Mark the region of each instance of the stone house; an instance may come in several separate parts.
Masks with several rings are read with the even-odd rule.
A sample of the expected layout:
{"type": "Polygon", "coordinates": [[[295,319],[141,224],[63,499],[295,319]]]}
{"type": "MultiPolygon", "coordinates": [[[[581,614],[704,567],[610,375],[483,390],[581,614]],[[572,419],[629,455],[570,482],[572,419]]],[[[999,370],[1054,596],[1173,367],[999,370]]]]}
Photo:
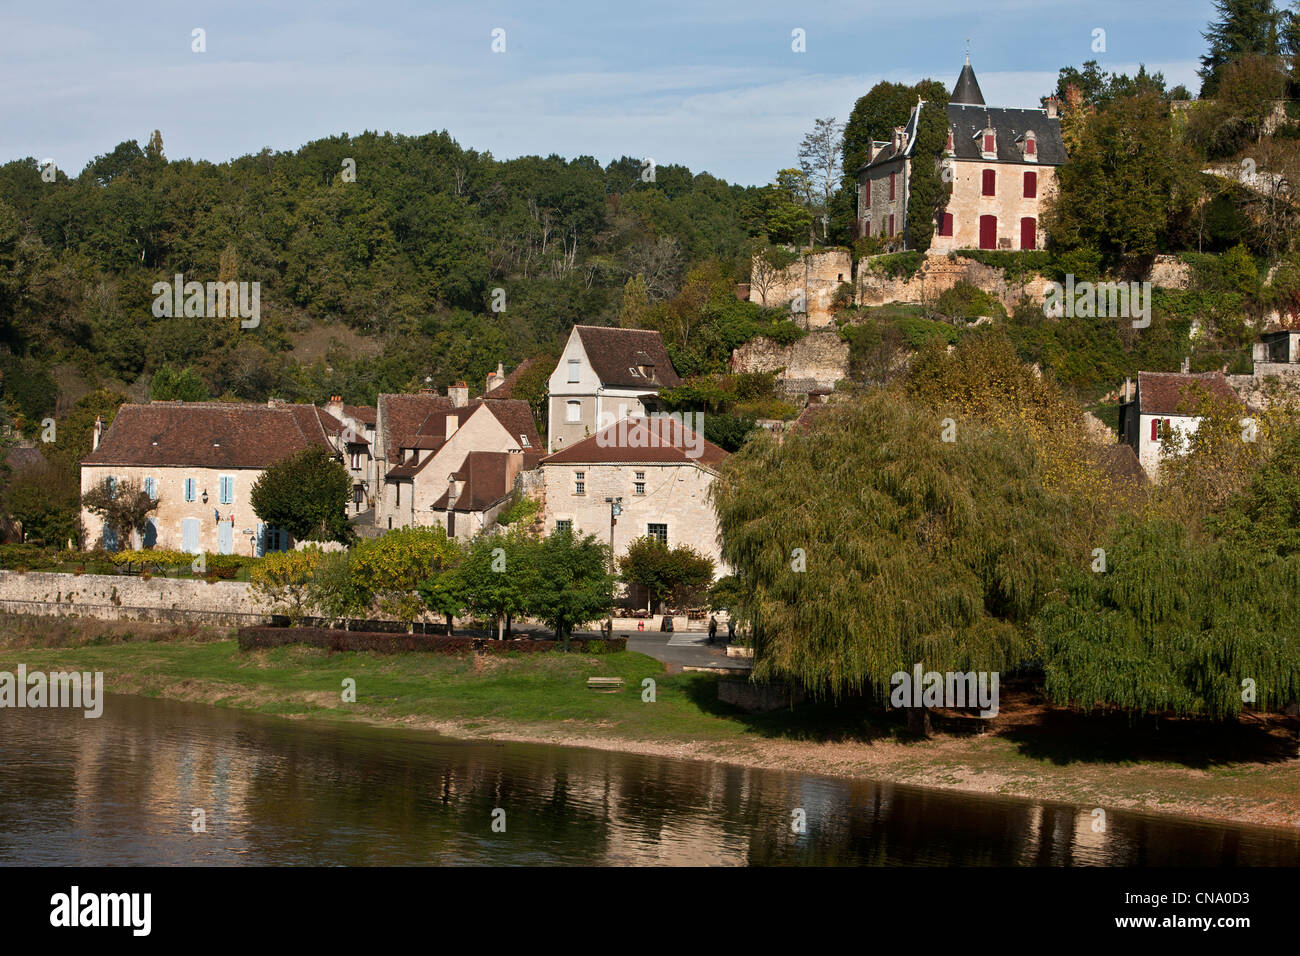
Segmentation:
{"type": "Polygon", "coordinates": [[[209,553],[256,555],[292,547],[293,542],[285,530],[266,527],[251,507],[251,487],[268,466],[315,444],[337,450],[332,436],[340,434],[343,424],[318,407],[273,401],[265,405],[207,402],[154,402],[147,404],[124,404],[106,431],[100,419],[95,424],[91,453],[80,462],[82,495],[108,478],[116,483],[134,479],[159,505],[136,542],[119,542],[98,517],[83,509],[81,516],[88,546],[101,542],[110,550],[127,545],[209,553]]]}
{"type": "Polygon", "coordinates": [[[1177,428],[1186,441],[1199,427],[1202,417],[1193,413],[1202,398],[1225,399],[1240,405],[1239,399],[1221,371],[1205,373],[1167,373],[1139,372],[1135,391],[1130,395],[1129,383],[1125,383],[1125,399],[1120,406],[1120,441],[1132,448],[1144,472],[1153,481],[1157,479],[1162,453],[1161,438],[1177,428]]]}
{"type": "Polygon", "coordinates": [[[658,409],[658,390],[677,386],[680,381],[657,331],[585,326],[574,327],[548,384],[547,452],[553,453],[595,434],[599,430],[624,418],[644,416],[658,409]]]}
{"type": "Polygon", "coordinates": [[[343,463],[353,481],[350,511],[353,516],[373,507],[377,496],[377,471],[375,465],[374,451],[377,416],[375,407],[347,405],[336,395],[323,407],[340,425],[337,434],[330,435],[335,445],[343,453],[343,463]]]}
{"type": "Polygon", "coordinates": [[[527,402],[509,399],[469,400],[465,383],[455,383],[444,398],[429,389],[417,394],[382,394],[378,398],[375,461],[381,478],[375,508],[375,526],[382,532],[393,528],[441,525],[456,537],[468,537],[490,526],[510,498],[520,473],[535,468],[542,455],[541,442],[527,402]]]}
{"type": "Polygon", "coordinates": [[[715,576],[726,573],[721,561],[716,514],[707,493],[728,453],[704,439],[674,417],[626,418],[541,460],[545,532],[568,528],[576,534],[595,534],[600,542],[611,543],[611,510],[616,503],[621,509],[612,526],[612,544],[615,556],[621,555],[635,538],[654,535],[670,547],[687,544],[716,562],[715,576]]]}
{"type": "MultiPolygon", "coordinates": [[[[951,183],[951,194],[941,220],[937,222],[929,251],[942,254],[956,249],[1017,250],[1042,248],[1044,236],[1040,216],[1056,186],[1056,168],[1067,161],[1055,100],[1036,110],[986,106],[968,56],[946,108],[948,137],[940,163],[945,181],[951,183]]],[[[912,248],[906,224],[916,136],[922,110],[936,106],[919,100],[905,125],[894,130],[890,142],[872,142],[869,161],[857,171],[859,187],[857,234],[893,239],[899,248],[912,248]]]]}

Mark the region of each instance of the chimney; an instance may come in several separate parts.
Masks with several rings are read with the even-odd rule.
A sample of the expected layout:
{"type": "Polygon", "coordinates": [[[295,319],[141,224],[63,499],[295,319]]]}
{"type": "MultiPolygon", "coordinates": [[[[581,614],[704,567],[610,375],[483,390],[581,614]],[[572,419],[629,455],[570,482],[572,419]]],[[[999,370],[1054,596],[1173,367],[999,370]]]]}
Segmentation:
{"type": "Polygon", "coordinates": [[[1049,96],[1045,103],[1046,112],[1048,118],[1058,118],[1060,102],[1055,96],[1049,96]]]}
{"type": "Polygon", "coordinates": [[[338,395],[332,395],[325,407],[326,410],[337,417],[342,412],[343,406],[342,397],[338,395]]]}
{"type": "Polygon", "coordinates": [[[448,414],[445,418],[445,433],[444,440],[448,440],[454,435],[458,428],[459,422],[458,416],[453,414],[448,414]]]}
{"type": "Polygon", "coordinates": [[[436,390],[430,386],[422,386],[419,390],[418,394],[422,396],[436,396],[436,390]]]}
{"type": "Polygon", "coordinates": [[[103,421],[102,416],[97,416],[94,423],[92,441],[92,451],[97,450],[101,440],[103,429],[103,421]]]}
{"type": "Polygon", "coordinates": [[[463,381],[457,381],[448,388],[447,396],[451,401],[453,407],[458,408],[465,407],[468,403],[468,385],[463,381]]]}
{"type": "Polygon", "coordinates": [[[499,362],[495,372],[489,372],[487,376],[486,382],[485,395],[501,385],[504,379],[503,363],[499,362]]]}
{"type": "Polygon", "coordinates": [[[893,144],[896,152],[904,149],[906,145],[906,132],[905,127],[896,127],[893,132],[893,144]]]}

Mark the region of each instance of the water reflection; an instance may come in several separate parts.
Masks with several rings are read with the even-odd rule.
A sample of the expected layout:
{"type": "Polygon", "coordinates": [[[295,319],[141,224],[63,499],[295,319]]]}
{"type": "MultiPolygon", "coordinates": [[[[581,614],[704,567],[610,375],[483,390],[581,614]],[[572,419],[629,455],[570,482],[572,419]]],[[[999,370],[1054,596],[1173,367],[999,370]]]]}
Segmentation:
{"type": "Polygon", "coordinates": [[[700,762],[538,746],[454,742],[419,733],[346,726],[318,726],[175,702],[111,696],[99,721],[62,711],[0,710],[0,862],[30,864],[312,864],[879,865],[1300,865],[1300,832],[1200,824],[1173,818],[1109,812],[1104,833],[1094,832],[1089,808],[943,793],[897,786],[745,769],[700,762]],[[791,810],[806,811],[806,833],[791,832],[791,810]],[[207,833],[192,832],[193,808],[205,810],[207,833]],[[506,832],[492,832],[492,814],[504,808],[506,832]]]}

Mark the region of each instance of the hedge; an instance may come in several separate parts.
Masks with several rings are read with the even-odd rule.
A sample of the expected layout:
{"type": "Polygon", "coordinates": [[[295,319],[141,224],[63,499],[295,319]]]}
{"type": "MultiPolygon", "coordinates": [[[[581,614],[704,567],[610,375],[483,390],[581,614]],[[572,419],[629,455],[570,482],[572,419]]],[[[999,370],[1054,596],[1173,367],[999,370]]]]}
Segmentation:
{"type": "MultiPolygon", "coordinates": [[[[258,627],[243,627],[238,630],[238,643],[241,650],[264,649],[292,645],[307,645],[335,651],[373,651],[381,653],[419,652],[450,655],[477,652],[500,654],[515,652],[534,653],[562,649],[562,642],[554,640],[494,640],[480,637],[415,634],[393,634],[369,631],[350,631],[328,628],[306,627],[290,628],[262,626],[258,627]]],[[[600,653],[626,650],[627,637],[570,641],[570,650],[589,653],[600,653]]]]}

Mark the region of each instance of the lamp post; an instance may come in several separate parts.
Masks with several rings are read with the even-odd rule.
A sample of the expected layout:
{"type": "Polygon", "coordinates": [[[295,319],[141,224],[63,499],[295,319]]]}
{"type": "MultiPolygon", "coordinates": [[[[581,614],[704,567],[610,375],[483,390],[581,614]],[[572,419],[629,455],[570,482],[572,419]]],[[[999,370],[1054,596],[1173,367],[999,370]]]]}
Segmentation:
{"type": "MultiPolygon", "coordinates": [[[[614,531],[617,517],[622,513],[622,496],[613,497],[608,495],[604,501],[610,505],[610,570],[612,575],[615,569],[614,554],[614,531]]],[[[612,611],[606,624],[606,638],[612,638],[612,611]]]]}

